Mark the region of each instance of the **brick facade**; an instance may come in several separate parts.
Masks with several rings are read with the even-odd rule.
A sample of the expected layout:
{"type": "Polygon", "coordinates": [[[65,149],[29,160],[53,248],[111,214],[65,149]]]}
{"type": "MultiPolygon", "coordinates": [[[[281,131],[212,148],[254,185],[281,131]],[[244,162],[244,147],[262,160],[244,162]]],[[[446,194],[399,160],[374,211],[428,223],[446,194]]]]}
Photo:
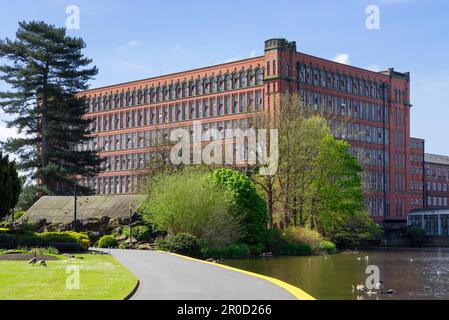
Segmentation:
{"type": "Polygon", "coordinates": [[[411,156],[421,156],[421,150],[416,150],[414,141],[410,137],[410,75],[392,69],[382,72],[375,72],[323,59],[296,51],[296,42],[289,42],[284,39],[272,39],[265,42],[265,52],[263,56],[179,73],[89,90],[81,93],[88,101],[88,117],[94,120],[92,128],[92,143],[83,147],[100,150],[101,155],[108,159],[104,171],[96,179],[82,181],[95,189],[99,194],[132,192],[151,152],[152,142],[157,141],[158,131],[181,127],[192,129],[195,120],[201,120],[203,129],[215,134],[221,134],[224,129],[237,127],[246,128],[253,114],[273,106],[272,94],[284,92],[299,92],[309,108],[314,108],[328,118],[336,136],[350,141],[352,154],[357,157],[364,168],[365,205],[373,219],[379,223],[405,221],[407,212],[412,208],[419,207],[418,191],[409,187],[419,178],[411,173],[418,164],[411,156]],[[345,127],[339,123],[344,117],[345,127]],[[418,206],[414,203],[418,197],[418,206]]]}

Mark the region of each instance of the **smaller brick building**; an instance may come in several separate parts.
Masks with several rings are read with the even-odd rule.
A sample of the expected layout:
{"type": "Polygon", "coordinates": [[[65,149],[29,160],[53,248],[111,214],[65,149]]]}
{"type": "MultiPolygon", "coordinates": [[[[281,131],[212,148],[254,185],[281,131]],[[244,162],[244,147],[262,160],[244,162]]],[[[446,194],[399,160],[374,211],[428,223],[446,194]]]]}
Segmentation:
{"type": "Polygon", "coordinates": [[[449,193],[449,157],[440,155],[429,154],[425,154],[425,175],[424,179],[425,183],[425,208],[437,208],[448,207],[449,193]]]}

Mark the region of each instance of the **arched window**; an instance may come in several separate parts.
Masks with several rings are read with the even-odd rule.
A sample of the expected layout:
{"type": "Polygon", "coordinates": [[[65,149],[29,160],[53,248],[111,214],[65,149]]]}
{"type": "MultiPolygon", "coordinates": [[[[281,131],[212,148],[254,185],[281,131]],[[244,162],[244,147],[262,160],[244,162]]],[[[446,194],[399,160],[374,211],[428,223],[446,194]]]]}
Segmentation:
{"type": "Polygon", "coordinates": [[[176,85],[176,90],[175,88],[176,94],[176,99],[180,99],[182,95],[182,91],[181,86],[178,82],[176,85]]]}
{"type": "Polygon", "coordinates": [[[256,85],[262,85],[262,71],[259,67],[256,71],[256,85]]]}
{"type": "Polygon", "coordinates": [[[87,101],[88,105],[88,111],[91,112],[93,111],[93,100],[89,97],[87,101]]]}
{"type": "Polygon", "coordinates": [[[247,73],[244,71],[243,70],[240,74],[240,88],[245,88],[247,85],[247,73]]]}
{"type": "Polygon", "coordinates": [[[128,91],[125,95],[125,106],[128,107],[130,103],[130,95],[128,91]]]}
{"type": "Polygon", "coordinates": [[[195,94],[195,85],[193,81],[190,81],[189,84],[189,90],[190,96],[194,96],[195,94]]]}
{"type": "Polygon", "coordinates": [[[173,84],[170,84],[169,89],[169,99],[172,100],[173,100],[175,96],[175,92],[173,84]]]}
{"type": "Polygon", "coordinates": [[[183,84],[183,97],[185,98],[189,96],[189,90],[188,85],[185,81],[183,84]]]}
{"type": "Polygon", "coordinates": [[[218,78],[218,82],[217,87],[218,85],[218,91],[221,92],[224,90],[225,85],[225,81],[222,75],[221,74],[218,78]]]}
{"type": "Polygon", "coordinates": [[[225,77],[225,90],[230,90],[231,88],[231,79],[228,73],[225,77]]]}
{"type": "Polygon", "coordinates": [[[348,77],[347,82],[347,91],[348,93],[352,93],[352,86],[353,88],[352,83],[352,78],[350,77],[348,77]]]}
{"type": "Polygon", "coordinates": [[[109,97],[109,105],[111,109],[115,108],[115,102],[114,104],[115,100],[115,97],[111,94],[109,97]]]}
{"type": "Polygon", "coordinates": [[[255,84],[255,75],[254,70],[251,69],[248,74],[249,82],[249,86],[254,86],[255,84]]]}
{"type": "Polygon", "coordinates": [[[124,107],[124,96],[122,92],[120,95],[120,97],[119,104],[120,108],[124,107]]]}
{"type": "Polygon", "coordinates": [[[131,104],[132,106],[136,105],[136,94],[135,90],[133,90],[131,100],[131,104]]]}
{"type": "Polygon", "coordinates": [[[157,87],[156,92],[156,101],[161,101],[162,99],[162,93],[160,87],[157,87]]]}
{"type": "Polygon", "coordinates": [[[206,80],[205,78],[203,82],[204,84],[204,94],[209,94],[210,92],[210,82],[208,78],[206,78],[206,80]]]}
{"type": "Polygon", "coordinates": [[[156,100],[156,92],[153,87],[152,89],[151,87],[150,92],[150,102],[154,103],[156,100]]]}
{"type": "Polygon", "coordinates": [[[215,93],[216,92],[216,88],[217,82],[215,78],[216,77],[214,77],[210,79],[210,91],[211,93],[215,93]]]}
{"type": "Polygon", "coordinates": [[[196,95],[202,95],[203,93],[202,82],[201,80],[197,80],[196,85],[196,95]]]}
{"type": "Polygon", "coordinates": [[[167,101],[169,97],[169,93],[168,89],[166,85],[164,85],[162,90],[163,92],[163,100],[166,101],[167,101]]]}
{"type": "Polygon", "coordinates": [[[139,90],[138,93],[138,103],[140,106],[143,102],[143,95],[142,90],[139,90]]]}
{"type": "Polygon", "coordinates": [[[232,79],[232,88],[234,89],[238,89],[239,87],[239,76],[237,74],[233,74],[232,79]]]}
{"type": "Polygon", "coordinates": [[[144,92],[144,102],[146,105],[149,101],[149,91],[147,87],[144,92]]]}

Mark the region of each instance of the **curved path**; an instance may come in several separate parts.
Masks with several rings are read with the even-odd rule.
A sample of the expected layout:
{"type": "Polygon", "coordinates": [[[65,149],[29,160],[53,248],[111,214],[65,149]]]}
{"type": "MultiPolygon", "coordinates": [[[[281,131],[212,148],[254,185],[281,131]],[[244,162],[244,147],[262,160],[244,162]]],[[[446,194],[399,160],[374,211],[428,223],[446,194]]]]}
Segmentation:
{"type": "Polygon", "coordinates": [[[136,293],[131,299],[142,300],[292,300],[300,298],[307,299],[314,299],[299,289],[275,279],[257,275],[247,272],[186,257],[158,251],[118,250],[109,250],[110,254],[138,277],[140,285],[136,293]]]}

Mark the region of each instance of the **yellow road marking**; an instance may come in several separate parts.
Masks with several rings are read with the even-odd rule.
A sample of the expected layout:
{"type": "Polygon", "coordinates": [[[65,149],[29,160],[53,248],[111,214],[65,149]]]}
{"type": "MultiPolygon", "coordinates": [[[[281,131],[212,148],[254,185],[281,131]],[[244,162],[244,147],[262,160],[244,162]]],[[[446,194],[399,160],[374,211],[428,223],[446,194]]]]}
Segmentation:
{"type": "Polygon", "coordinates": [[[229,270],[238,272],[255,277],[268,281],[282,288],[287,291],[298,299],[301,300],[316,300],[316,299],[299,288],[285,282],[281,280],[271,277],[255,273],[224,265],[219,264],[190,257],[174,253],[157,250],[160,252],[168,253],[172,255],[191,260],[223,268],[229,270]]]}

